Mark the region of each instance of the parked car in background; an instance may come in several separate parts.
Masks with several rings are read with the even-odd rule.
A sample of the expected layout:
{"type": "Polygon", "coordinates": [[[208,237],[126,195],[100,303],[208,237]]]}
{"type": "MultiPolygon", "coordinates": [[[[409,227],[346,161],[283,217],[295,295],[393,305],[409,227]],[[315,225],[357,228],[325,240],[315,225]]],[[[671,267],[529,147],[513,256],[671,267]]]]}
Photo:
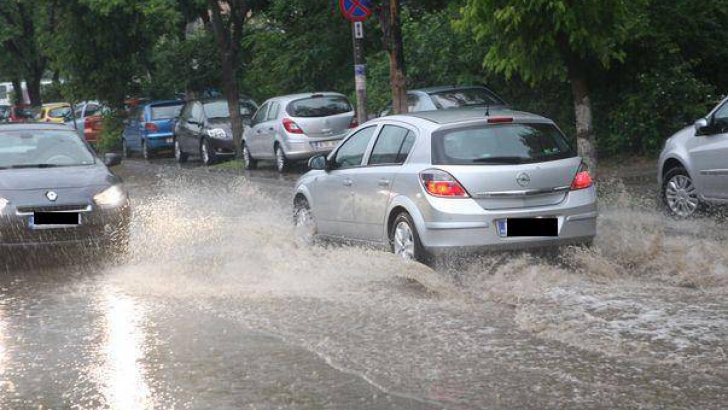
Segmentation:
{"type": "Polygon", "coordinates": [[[596,234],[597,209],[595,188],[586,166],[560,130],[551,120],[536,115],[504,109],[491,110],[489,117],[483,108],[439,111],[387,117],[368,122],[357,129],[328,156],[321,155],[311,159],[309,165],[313,170],[301,177],[295,188],[294,213],[296,223],[308,240],[317,235],[386,245],[395,253],[408,260],[429,261],[433,255],[454,251],[537,248],[573,244],[590,244],[596,234]]]}
{"type": "Polygon", "coordinates": [[[164,151],[172,152],[174,148],[174,128],[184,105],[184,101],[156,101],[145,105],[137,106],[126,121],[126,125],[122,135],[122,151],[125,157],[129,157],[135,152],[140,152],[145,159],[150,159],[157,153],[164,151]]]}
{"type": "Polygon", "coordinates": [[[31,107],[27,105],[11,105],[6,118],[6,123],[24,123],[35,122],[36,115],[36,111],[31,107]]]}
{"type": "Polygon", "coordinates": [[[103,161],[94,152],[75,132],[64,125],[47,124],[0,125],[0,252],[12,252],[19,249],[74,245],[86,248],[109,248],[122,251],[127,241],[130,206],[128,196],[121,179],[112,173],[108,167],[120,164],[120,155],[108,154],[103,161]]]}
{"type": "Polygon", "coordinates": [[[705,118],[698,120],[695,124],[680,131],[668,139],[659,159],[659,170],[658,177],[662,202],[671,215],[681,218],[691,217],[707,205],[728,205],[728,98],[722,102],[705,118]]]}
{"type": "MultiPolygon", "coordinates": [[[[235,152],[230,114],[227,101],[222,98],[195,99],[187,102],[184,107],[174,129],[174,150],[176,160],[180,163],[186,162],[190,156],[199,156],[205,165],[211,165],[223,159],[234,159],[235,152]]],[[[250,118],[257,108],[256,103],[249,99],[240,99],[240,110],[244,123],[250,123],[250,118]]]]}
{"type": "MultiPolygon", "coordinates": [[[[503,107],[508,105],[498,94],[486,87],[480,86],[443,86],[421,89],[408,90],[408,111],[409,113],[469,107],[482,107],[486,106],[503,107]]],[[[387,106],[379,114],[380,117],[390,115],[392,108],[392,104],[390,101],[387,106]]]]}
{"type": "Polygon", "coordinates": [[[65,123],[76,130],[78,134],[90,143],[94,144],[98,143],[103,127],[103,115],[104,107],[98,101],[91,101],[81,103],[74,107],[73,115],[67,119],[65,123]]]}
{"type": "Polygon", "coordinates": [[[71,105],[67,103],[52,103],[48,104],[44,104],[40,110],[38,116],[38,122],[54,123],[59,124],[64,124],[70,117],[72,113],[71,105]]]}
{"type": "Polygon", "coordinates": [[[327,92],[325,93],[301,94],[278,97],[266,101],[256,113],[249,128],[245,130],[243,152],[247,168],[255,169],[259,160],[273,160],[279,173],[285,171],[293,162],[306,160],[318,154],[331,152],[353,127],[357,126],[354,109],[346,96],[337,93],[327,92]]]}

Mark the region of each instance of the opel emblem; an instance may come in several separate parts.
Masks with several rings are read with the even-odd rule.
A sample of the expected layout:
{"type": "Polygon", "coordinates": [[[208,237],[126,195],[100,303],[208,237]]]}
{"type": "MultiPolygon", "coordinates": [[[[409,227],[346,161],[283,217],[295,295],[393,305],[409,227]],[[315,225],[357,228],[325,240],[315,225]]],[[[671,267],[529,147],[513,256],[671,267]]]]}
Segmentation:
{"type": "Polygon", "coordinates": [[[517,183],[522,187],[526,187],[531,184],[531,179],[529,175],[526,173],[522,173],[517,176],[517,183]]]}
{"type": "Polygon", "coordinates": [[[58,195],[56,192],[52,191],[48,191],[46,194],[47,199],[52,202],[54,202],[58,199],[58,195]]]}

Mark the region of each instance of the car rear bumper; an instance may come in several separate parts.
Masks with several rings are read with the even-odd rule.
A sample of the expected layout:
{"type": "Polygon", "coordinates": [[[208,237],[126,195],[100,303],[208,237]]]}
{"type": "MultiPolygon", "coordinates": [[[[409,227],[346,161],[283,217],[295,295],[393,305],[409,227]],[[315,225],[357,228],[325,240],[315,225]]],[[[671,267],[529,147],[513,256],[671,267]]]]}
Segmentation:
{"type": "Polygon", "coordinates": [[[306,137],[293,139],[293,137],[283,143],[284,152],[289,160],[300,161],[307,160],[317,155],[328,154],[333,151],[345,136],[346,135],[341,135],[329,138],[313,139],[306,137]]]}
{"type": "Polygon", "coordinates": [[[462,203],[460,208],[455,208],[456,214],[443,212],[448,209],[441,206],[454,199],[434,200],[422,199],[431,206],[423,214],[422,226],[419,230],[421,242],[425,248],[434,253],[441,253],[459,250],[509,250],[530,249],[588,243],[597,235],[597,210],[595,189],[591,189],[569,193],[563,203],[555,206],[492,211],[485,210],[474,201],[470,204],[462,203]],[[556,218],[558,222],[558,237],[523,237],[519,238],[505,237],[499,232],[498,222],[511,218],[556,218]]]}
{"type": "Polygon", "coordinates": [[[160,150],[173,149],[174,145],[174,137],[172,133],[166,134],[157,134],[146,136],[145,138],[148,148],[152,150],[160,150]]]}

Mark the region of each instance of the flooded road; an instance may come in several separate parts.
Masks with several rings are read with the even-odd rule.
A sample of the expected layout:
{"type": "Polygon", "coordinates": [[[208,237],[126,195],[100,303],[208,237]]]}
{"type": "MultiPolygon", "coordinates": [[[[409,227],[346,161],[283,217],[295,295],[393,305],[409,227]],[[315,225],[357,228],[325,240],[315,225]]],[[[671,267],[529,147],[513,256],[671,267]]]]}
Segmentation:
{"type": "Polygon", "coordinates": [[[250,409],[289,408],[379,409],[724,409],[728,399],[728,228],[720,217],[686,222],[669,221],[656,212],[646,185],[626,186],[615,180],[602,183],[600,233],[594,249],[564,249],[556,255],[504,253],[443,262],[435,271],[416,264],[406,265],[383,251],[333,245],[306,246],[297,241],[290,223],[289,206],[293,177],[279,178],[267,170],[254,173],[252,178],[177,167],[166,162],[151,164],[131,160],[120,171],[132,190],[135,210],[130,256],[116,263],[58,265],[27,270],[7,265],[0,281],[0,409],[250,409]]]}

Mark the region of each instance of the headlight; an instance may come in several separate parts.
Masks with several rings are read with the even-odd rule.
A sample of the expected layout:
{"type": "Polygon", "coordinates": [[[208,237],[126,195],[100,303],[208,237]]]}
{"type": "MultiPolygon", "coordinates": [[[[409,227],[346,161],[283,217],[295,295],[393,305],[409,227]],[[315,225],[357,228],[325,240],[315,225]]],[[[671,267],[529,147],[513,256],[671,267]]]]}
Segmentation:
{"type": "Polygon", "coordinates": [[[226,131],[222,129],[218,128],[214,129],[211,129],[207,131],[207,135],[211,138],[220,139],[226,139],[228,135],[226,131]]]}
{"type": "Polygon", "coordinates": [[[0,215],[2,215],[9,202],[9,201],[5,199],[0,197],[0,215]]]}
{"type": "Polygon", "coordinates": [[[119,186],[112,186],[100,193],[94,196],[94,201],[97,205],[104,206],[117,206],[122,204],[126,199],[126,194],[123,189],[119,186]]]}

